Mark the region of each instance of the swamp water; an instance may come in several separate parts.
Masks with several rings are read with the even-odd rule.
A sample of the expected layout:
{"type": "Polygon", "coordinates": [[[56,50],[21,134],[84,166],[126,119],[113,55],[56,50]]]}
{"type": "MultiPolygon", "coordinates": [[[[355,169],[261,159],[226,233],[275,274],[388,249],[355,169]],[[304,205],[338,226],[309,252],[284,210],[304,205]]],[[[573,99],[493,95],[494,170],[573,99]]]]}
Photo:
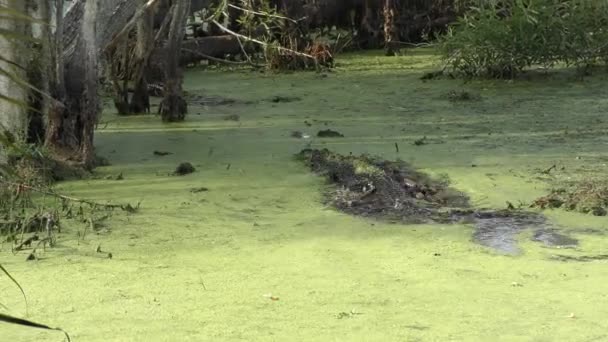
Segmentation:
{"type": "MultiPolygon", "coordinates": [[[[139,214],[114,216],[107,221],[107,229],[78,240],[79,226],[65,227],[57,248],[48,250],[39,262],[24,262],[24,255],[2,251],[1,262],[23,285],[29,300],[29,318],[68,330],[74,341],[576,341],[608,339],[606,290],[608,271],[605,263],[607,219],[553,211],[543,213],[559,233],[579,240],[576,249],[551,249],[531,240],[545,235],[526,229],[508,238],[516,241],[521,253],[507,256],[475,242],[475,227],[469,223],[405,225],[349,216],[322,204],[324,182],[291,157],[308,145],[345,154],[369,153],[389,160],[402,159],[433,175],[447,174],[455,188],[469,195],[474,208],[504,208],[506,201],[528,203],[547,193],[547,185],[536,172],[556,163],[578,172],[606,172],[608,87],[602,76],[581,82],[566,77],[540,81],[492,82],[420,81],[436,57],[424,50],[414,50],[407,56],[386,59],[375,54],[343,56],[336,71],[323,78],[313,73],[282,75],[188,71],[185,89],[205,96],[235,98],[235,103],[193,105],[185,123],[164,125],[154,116],[117,118],[108,107],[96,137],[97,150],[113,164],[97,169],[98,179],[61,183],[58,189],[73,196],[133,203],[143,201],[139,214]],[[456,103],[446,100],[448,92],[463,88],[481,95],[480,101],[456,103]],[[180,162],[191,162],[197,171],[184,177],[168,176],[180,162]],[[345,136],[339,139],[316,138],[316,132],[332,128],[345,136]],[[114,257],[106,260],[89,255],[99,244],[114,257]],[[301,100],[285,103],[261,100],[279,96],[297,97],[301,100]],[[290,135],[296,129],[313,138],[300,140],[290,135]],[[124,180],[103,179],[122,172],[124,180]],[[153,155],[155,150],[173,152],[165,156],[153,155]],[[425,136],[425,145],[414,144],[425,136]]],[[[62,334],[0,325],[0,339],[8,341],[62,341],[62,334]]],[[[0,300],[14,315],[25,315],[21,296],[11,283],[0,277],[0,300]]]]}

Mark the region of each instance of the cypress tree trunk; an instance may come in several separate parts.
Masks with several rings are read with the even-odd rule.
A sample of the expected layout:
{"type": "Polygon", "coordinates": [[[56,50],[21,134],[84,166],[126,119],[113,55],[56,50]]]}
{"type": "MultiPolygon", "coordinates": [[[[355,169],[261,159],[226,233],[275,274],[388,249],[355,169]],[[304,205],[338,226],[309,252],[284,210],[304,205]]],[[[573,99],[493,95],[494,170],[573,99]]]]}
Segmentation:
{"type": "MultiPolygon", "coordinates": [[[[53,0],[27,0],[27,10],[31,17],[37,19],[29,27],[27,35],[37,39],[36,44],[29,44],[32,52],[27,69],[27,81],[36,88],[46,94],[50,94],[50,83],[54,73],[53,66],[53,51],[50,27],[51,21],[51,9],[53,0]]],[[[48,96],[44,96],[38,91],[29,90],[29,103],[27,137],[27,142],[32,143],[39,144],[44,142],[45,130],[45,114],[48,113],[52,101],[49,101],[48,96]]]]}
{"type": "MultiPolygon", "coordinates": [[[[149,58],[154,48],[154,16],[153,11],[150,7],[146,12],[139,20],[137,26],[137,41],[135,49],[135,59],[134,64],[136,68],[133,80],[135,87],[129,107],[131,113],[150,113],[150,103],[148,91],[148,83],[146,75],[146,71],[148,67],[149,58]]],[[[141,0],[142,4],[146,4],[147,0],[141,0]]]]}
{"type": "MultiPolygon", "coordinates": [[[[97,26],[98,0],[88,0],[84,5],[82,18],[78,36],[70,62],[65,65],[64,76],[58,83],[65,82],[64,108],[57,102],[49,113],[46,143],[60,158],[77,162],[86,167],[91,167],[94,158],[93,141],[94,128],[99,114],[99,107],[97,91],[98,85],[98,61],[99,47],[97,43],[97,26]]],[[[62,67],[57,67],[57,75],[61,74],[62,67]]],[[[62,63],[60,53],[56,63],[62,63]]],[[[63,33],[58,32],[57,38],[63,33]]]]}
{"type": "Polygon", "coordinates": [[[393,56],[399,53],[399,35],[398,28],[396,24],[396,19],[398,16],[398,0],[384,0],[384,6],[383,10],[384,20],[384,26],[385,48],[387,56],[393,56]]]}
{"type": "Polygon", "coordinates": [[[183,121],[187,112],[187,106],[186,102],[182,97],[182,78],[181,71],[179,67],[179,61],[181,53],[181,46],[185,31],[185,28],[190,6],[190,0],[176,0],[167,43],[165,51],[166,55],[166,63],[164,67],[165,77],[165,94],[160,106],[159,111],[164,122],[170,122],[183,121]]]}
{"type": "Polygon", "coordinates": [[[88,167],[92,166],[94,158],[94,143],[93,139],[95,124],[97,123],[100,110],[98,99],[98,51],[96,26],[98,9],[98,0],[88,0],[85,5],[82,32],[84,56],[85,56],[84,63],[84,90],[81,105],[81,128],[80,154],[84,165],[88,167]]]}
{"type": "MultiPolygon", "coordinates": [[[[26,81],[25,65],[22,64],[24,60],[25,49],[10,39],[4,34],[0,34],[0,69],[4,71],[0,76],[0,131],[6,131],[18,140],[23,140],[25,136],[27,124],[27,113],[26,109],[27,101],[27,92],[24,88],[20,86],[17,80],[26,81]],[[5,75],[5,72],[12,76],[5,75]]],[[[18,20],[13,20],[4,16],[0,21],[0,31],[5,32],[12,32],[20,34],[25,34],[25,22],[18,20]]],[[[0,0],[0,5],[13,11],[24,13],[25,9],[25,1],[0,0]]],[[[0,163],[5,164],[7,160],[6,152],[0,144],[0,163]]]]}

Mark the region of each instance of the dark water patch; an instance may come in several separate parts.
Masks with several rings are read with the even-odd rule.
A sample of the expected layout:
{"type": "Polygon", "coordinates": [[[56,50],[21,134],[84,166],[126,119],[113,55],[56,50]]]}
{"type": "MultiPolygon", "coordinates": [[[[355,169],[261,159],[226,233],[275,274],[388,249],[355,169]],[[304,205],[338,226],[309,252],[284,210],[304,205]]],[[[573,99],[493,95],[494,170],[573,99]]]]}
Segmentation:
{"type": "Polygon", "coordinates": [[[551,258],[553,260],[565,262],[590,262],[595,261],[608,260],[608,254],[602,254],[598,255],[584,255],[580,256],[558,255],[552,255],[551,258]]]}
{"type": "Polygon", "coordinates": [[[543,229],[546,223],[545,218],[540,215],[507,211],[503,212],[492,212],[488,211],[475,214],[473,219],[475,228],[473,236],[474,241],[482,245],[507,254],[516,254],[520,251],[517,245],[517,236],[524,230],[531,228],[543,229]]]}
{"type": "Polygon", "coordinates": [[[561,248],[572,248],[578,245],[578,240],[575,239],[561,233],[558,228],[546,219],[542,214],[517,210],[482,210],[474,213],[470,219],[475,227],[473,238],[475,242],[503,253],[513,255],[520,252],[517,242],[519,234],[527,230],[533,230],[532,241],[539,242],[548,247],[561,248]]]}
{"type": "Polygon", "coordinates": [[[579,229],[570,229],[569,232],[576,234],[594,235],[598,236],[602,236],[606,235],[607,231],[605,229],[591,228],[581,228],[579,229]]]}
{"type": "Polygon", "coordinates": [[[551,247],[570,248],[575,248],[578,244],[578,240],[568,236],[562,234],[557,232],[556,229],[550,228],[535,231],[532,240],[543,243],[546,246],[551,247]]]}

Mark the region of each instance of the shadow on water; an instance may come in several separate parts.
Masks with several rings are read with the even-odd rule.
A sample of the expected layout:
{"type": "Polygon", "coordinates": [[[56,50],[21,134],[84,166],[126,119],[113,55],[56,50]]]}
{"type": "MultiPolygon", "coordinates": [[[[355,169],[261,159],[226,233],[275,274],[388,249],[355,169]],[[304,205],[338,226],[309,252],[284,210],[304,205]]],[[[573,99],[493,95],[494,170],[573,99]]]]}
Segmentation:
{"type": "Polygon", "coordinates": [[[548,221],[542,214],[525,212],[511,211],[480,211],[473,214],[472,220],[476,228],[473,237],[474,241],[482,245],[496,250],[503,253],[513,255],[520,252],[517,242],[517,238],[519,234],[526,230],[533,230],[532,240],[541,243],[547,247],[566,248],[574,248],[579,242],[575,239],[560,233],[558,228],[548,221]]]}

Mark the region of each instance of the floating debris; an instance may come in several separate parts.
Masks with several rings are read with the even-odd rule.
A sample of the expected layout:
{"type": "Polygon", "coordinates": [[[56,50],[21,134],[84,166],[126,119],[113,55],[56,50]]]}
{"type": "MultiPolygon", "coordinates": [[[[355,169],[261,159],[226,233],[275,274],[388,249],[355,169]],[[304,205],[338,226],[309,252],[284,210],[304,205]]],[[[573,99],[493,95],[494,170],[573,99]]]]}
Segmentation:
{"type": "Polygon", "coordinates": [[[181,176],[193,173],[196,169],[195,168],[191,163],[187,162],[183,162],[178,165],[173,173],[173,175],[181,176]]]}
{"type": "Polygon", "coordinates": [[[323,138],[340,138],[344,137],[344,135],[336,131],[329,129],[325,129],[327,130],[322,130],[317,133],[317,136],[323,138]]]}
{"type": "Polygon", "coordinates": [[[587,214],[591,214],[595,216],[606,216],[608,213],[608,182],[602,181],[587,181],[568,184],[565,187],[551,190],[549,194],[535,200],[530,206],[534,208],[545,209],[553,209],[560,208],[569,211],[574,211],[587,214]]]}

